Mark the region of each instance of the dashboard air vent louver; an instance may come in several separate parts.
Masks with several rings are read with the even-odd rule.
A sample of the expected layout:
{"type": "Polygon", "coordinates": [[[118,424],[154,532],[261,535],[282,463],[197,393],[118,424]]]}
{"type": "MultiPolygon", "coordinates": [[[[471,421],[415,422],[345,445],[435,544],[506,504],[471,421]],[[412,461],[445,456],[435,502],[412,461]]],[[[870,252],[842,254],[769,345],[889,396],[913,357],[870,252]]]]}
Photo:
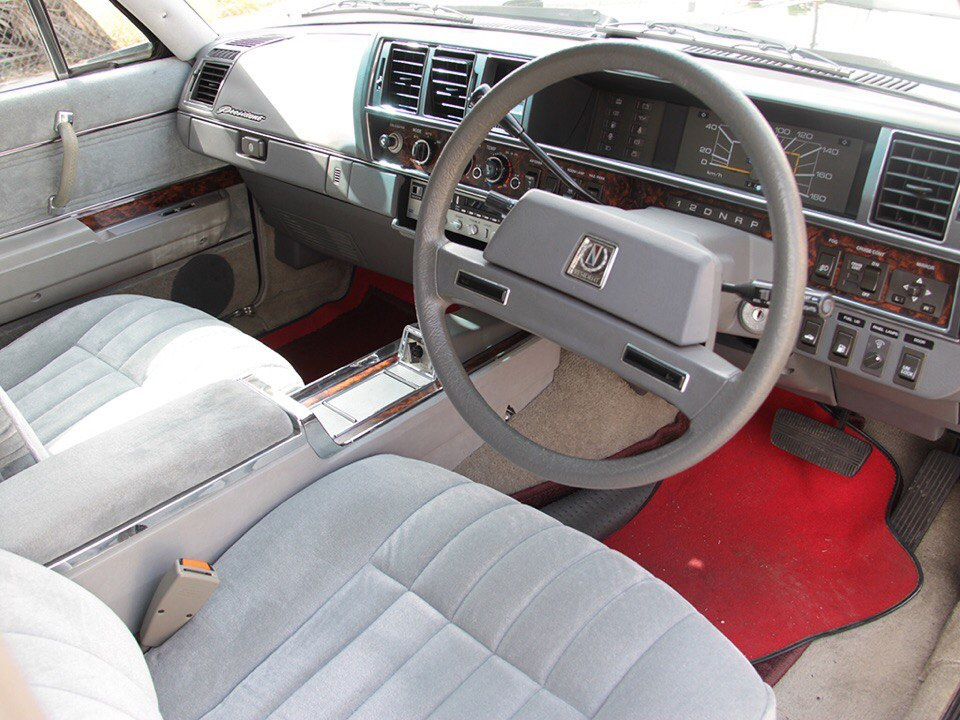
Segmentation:
{"type": "Polygon", "coordinates": [[[236,59],[240,54],[241,51],[237,50],[233,50],[226,48],[215,48],[208,53],[208,57],[227,60],[231,61],[236,59]]]}
{"type": "Polygon", "coordinates": [[[432,116],[449,120],[460,120],[464,117],[472,71],[475,60],[475,54],[443,49],[437,49],[433,56],[430,70],[427,97],[427,113],[432,116]]]}
{"type": "Polygon", "coordinates": [[[215,60],[205,60],[199,72],[189,99],[200,103],[213,106],[224,79],[231,66],[229,63],[215,60]]]}
{"type": "Polygon", "coordinates": [[[960,145],[897,133],[892,139],[884,165],[873,209],[873,220],[876,224],[918,234],[939,241],[943,239],[960,182],[960,145]]]}
{"type": "Polygon", "coordinates": [[[860,84],[872,87],[880,88],[891,92],[906,93],[917,87],[919,83],[915,81],[904,78],[877,72],[862,70],[857,70],[850,77],[851,80],[860,84]]]}
{"type": "Polygon", "coordinates": [[[267,35],[265,36],[261,36],[245,38],[238,38],[230,41],[226,44],[233,46],[248,48],[256,47],[262,45],[281,39],[281,36],[277,35],[267,35]]]}
{"type": "Polygon", "coordinates": [[[384,78],[384,84],[381,103],[417,113],[425,68],[427,48],[393,43],[391,47],[384,78]]]}

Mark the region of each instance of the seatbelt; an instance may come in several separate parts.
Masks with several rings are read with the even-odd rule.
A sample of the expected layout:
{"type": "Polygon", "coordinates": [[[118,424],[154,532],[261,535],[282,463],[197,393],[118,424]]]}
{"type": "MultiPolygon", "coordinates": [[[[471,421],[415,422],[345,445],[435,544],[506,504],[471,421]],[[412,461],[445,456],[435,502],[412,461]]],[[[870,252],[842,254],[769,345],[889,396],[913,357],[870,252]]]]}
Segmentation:
{"type": "Polygon", "coordinates": [[[43,716],[30,688],[24,679],[15,661],[0,638],[0,700],[0,720],[43,720],[43,716]]]}
{"type": "Polygon", "coordinates": [[[161,580],[146,613],[139,633],[140,643],[144,649],[157,646],[163,643],[193,617],[207,601],[220,582],[219,578],[213,566],[203,561],[187,558],[180,558],[161,580]]]}

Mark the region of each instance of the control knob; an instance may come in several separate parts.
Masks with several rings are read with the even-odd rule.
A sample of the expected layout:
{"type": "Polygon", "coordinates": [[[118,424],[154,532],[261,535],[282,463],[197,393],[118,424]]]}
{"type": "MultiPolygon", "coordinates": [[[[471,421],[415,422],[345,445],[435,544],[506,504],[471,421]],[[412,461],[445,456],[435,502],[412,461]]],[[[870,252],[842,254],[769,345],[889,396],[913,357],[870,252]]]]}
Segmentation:
{"type": "Polygon", "coordinates": [[[385,133],[380,136],[379,141],[381,148],[393,154],[398,154],[403,145],[403,138],[399,133],[395,132],[385,133]]]}
{"type": "Polygon", "coordinates": [[[509,168],[508,161],[501,155],[493,155],[486,159],[484,165],[484,177],[487,182],[493,185],[501,183],[506,178],[509,168]]]}
{"type": "Polygon", "coordinates": [[[411,157],[415,163],[422,166],[429,162],[432,156],[433,149],[431,143],[427,140],[422,138],[415,141],[411,149],[411,157]]]}
{"type": "Polygon", "coordinates": [[[863,359],[863,367],[872,370],[879,370],[884,365],[884,358],[879,352],[868,352],[863,359]]]}

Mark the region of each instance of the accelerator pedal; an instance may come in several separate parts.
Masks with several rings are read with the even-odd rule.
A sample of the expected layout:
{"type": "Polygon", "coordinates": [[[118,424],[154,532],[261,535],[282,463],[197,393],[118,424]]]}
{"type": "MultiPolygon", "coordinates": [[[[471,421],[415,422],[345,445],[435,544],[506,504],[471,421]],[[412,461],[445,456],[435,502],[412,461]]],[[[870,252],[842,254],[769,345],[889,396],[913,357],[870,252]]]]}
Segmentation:
{"type": "Polygon", "coordinates": [[[826,469],[848,477],[855,475],[861,468],[872,450],[871,444],[844,431],[793,411],[779,408],[776,412],[771,431],[770,440],[773,445],[802,459],[826,469]]]}
{"type": "Polygon", "coordinates": [[[927,455],[918,472],[899,500],[890,520],[890,526],[906,548],[915,550],[926,533],[960,474],[960,459],[957,455],[939,450],[932,450],[927,455]]]}

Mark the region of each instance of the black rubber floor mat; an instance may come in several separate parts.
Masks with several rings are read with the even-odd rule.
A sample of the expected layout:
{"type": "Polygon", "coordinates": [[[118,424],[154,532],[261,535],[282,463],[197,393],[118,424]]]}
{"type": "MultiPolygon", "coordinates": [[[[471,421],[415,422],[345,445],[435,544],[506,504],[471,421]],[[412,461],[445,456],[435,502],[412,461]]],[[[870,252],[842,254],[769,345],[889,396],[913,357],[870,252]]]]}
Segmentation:
{"type": "Polygon", "coordinates": [[[771,443],[781,449],[825,469],[850,477],[859,471],[870,454],[872,448],[869,443],[837,428],[787,409],[778,409],[770,433],[771,443]]]}
{"type": "Polygon", "coordinates": [[[640,487],[618,490],[578,490],[541,508],[542,512],[558,520],[564,524],[597,539],[604,539],[620,529],[638,513],[656,489],[657,483],[640,487]]]}
{"type": "Polygon", "coordinates": [[[926,533],[960,474],[960,459],[957,455],[939,450],[932,450],[926,457],[915,477],[899,499],[890,520],[891,528],[909,550],[915,550],[926,533]]]}

